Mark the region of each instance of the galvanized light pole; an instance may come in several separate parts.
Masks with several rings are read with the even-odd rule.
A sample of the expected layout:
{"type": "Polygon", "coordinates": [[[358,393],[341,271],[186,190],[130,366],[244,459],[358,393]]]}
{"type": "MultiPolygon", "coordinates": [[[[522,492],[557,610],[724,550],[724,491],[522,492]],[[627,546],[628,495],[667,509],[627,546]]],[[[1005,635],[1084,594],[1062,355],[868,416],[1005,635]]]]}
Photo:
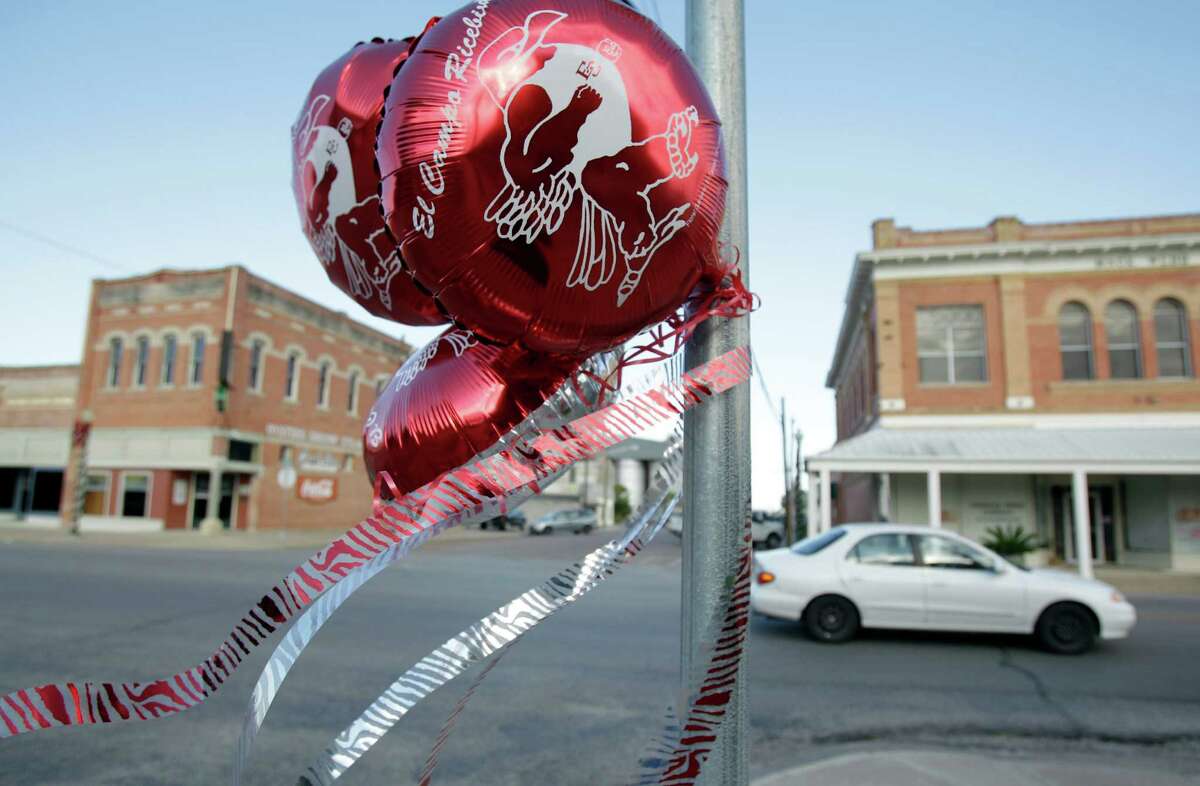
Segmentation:
{"type": "MultiPolygon", "coordinates": [[[[684,696],[697,688],[694,671],[702,666],[710,652],[704,637],[710,621],[722,611],[728,581],[732,581],[749,514],[751,489],[750,460],[750,385],[740,385],[685,415],[683,569],[682,593],[681,670],[684,696]]],[[[741,252],[741,269],[747,283],[748,222],[747,217],[746,120],[743,0],[687,0],[687,52],[707,86],[723,124],[729,185],[722,238],[741,252]]],[[[742,675],[727,707],[718,742],[702,771],[701,784],[740,785],[748,783],[744,674],[747,669],[743,660],[742,675]]],[[[688,369],[732,349],[749,345],[749,320],[745,317],[736,320],[710,319],[701,325],[685,349],[688,369]]]]}

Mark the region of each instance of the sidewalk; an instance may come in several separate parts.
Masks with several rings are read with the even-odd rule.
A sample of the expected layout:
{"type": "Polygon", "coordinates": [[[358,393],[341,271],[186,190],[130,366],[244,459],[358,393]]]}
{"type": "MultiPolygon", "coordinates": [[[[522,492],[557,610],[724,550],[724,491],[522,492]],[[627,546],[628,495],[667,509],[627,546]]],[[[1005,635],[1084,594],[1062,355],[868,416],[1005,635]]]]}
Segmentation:
{"type": "MultiPolygon", "coordinates": [[[[17,543],[26,544],[121,548],[151,548],[220,551],[305,549],[315,551],[342,534],[345,530],[266,531],[205,534],[195,530],[165,530],[150,532],[86,532],[76,537],[57,527],[32,527],[22,524],[5,522],[0,524],[0,546],[17,543]]],[[[481,530],[477,527],[453,527],[442,533],[429,545],[471,541],[496,540],[520,536],[520,531],[481,530]]]]}
{"type": "Polygon", "coordinates": [[[1095,578],[1112,585],[1127,595],[1177,595],[1200,596],[1200,574],[1190,574],[1168,571],[1153,570],[1119,567],[1099,567],[1095,569],[1095,578]]]}
{"type": "Polygon", "coordinates": [[[1004,758],[975,754],[912,750],[849,754],[794,768],[752,781],[754,786],[1074,786],[1082,784],[1089,786],[1192,786],[1197,778],[1137,767],[1023,758],[1004,758]]]}

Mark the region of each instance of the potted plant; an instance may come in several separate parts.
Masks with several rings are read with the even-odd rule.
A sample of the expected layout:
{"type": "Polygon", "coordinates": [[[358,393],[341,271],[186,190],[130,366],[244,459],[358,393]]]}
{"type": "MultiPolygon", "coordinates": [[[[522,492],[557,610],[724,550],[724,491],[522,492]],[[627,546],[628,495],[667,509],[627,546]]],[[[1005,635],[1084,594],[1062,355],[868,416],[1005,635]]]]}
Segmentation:
{"type": "Polygon", "coordinates": [[[1019,565],[1026,566],[1027,562],[1038,564],[1043,564],[1042,560],[1034,558],[1030,560],[1029,555],[1043,552],[1041,540],[1034,534],[1027,532],[1020,525],[1014,525],[1010,527],[997,526],[986,529],[987,539],[983,542],[987,548],[1019,565]]]}

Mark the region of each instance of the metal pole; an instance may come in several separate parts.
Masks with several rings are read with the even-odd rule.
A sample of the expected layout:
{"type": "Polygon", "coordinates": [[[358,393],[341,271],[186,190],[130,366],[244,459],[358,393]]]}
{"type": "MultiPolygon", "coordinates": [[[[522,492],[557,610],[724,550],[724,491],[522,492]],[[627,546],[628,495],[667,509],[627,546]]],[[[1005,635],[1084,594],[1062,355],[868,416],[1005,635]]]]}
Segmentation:
{"type": "MultiPolygon", "coordinates": [[[[794,429],[795,442],[794,467],[792,478],[793,479],[792,500],[793,511],[798,511],[798,507],[801,491],[801,476],[803,460],[802,457],[802,444],[803,436],[802,431],[798,429],[794,429]]],[[[805,538],[808,534],[808,527],[811,527],[811,522],[806,521],[806,527],[805,538]]],[[[797,529],[793,533],[794,538],[798,536],[798,518],[797,520],[797,529]]],[[[798,512],[793,514],[798,517],[798,512]]]]}
{"type": "MultiPolygon", "coordinates": [[[[709,621],[722,612],[726,578],[732,580],[749,519],[750,497],[750,386],[740,385],[685,415],[684,517],[682,560],[681,672],[684,696],[699,687],[692,679],[711,651],[712,643],[704,639],[709,621]]],[[[744,31],[743,0],[687,0],[687,51],[709,91],[723,124],[729,186],[722,239],[739,250],[741,270],[748,284],[748,243],[744,31]]],[[[726,710],[719,737],[697,783],[730,786],[748,783],[745,688],[746,660],[726,710]]],[[[710,319],[699,327],[685,349],[688,369],[732,349],[749,345],[749,319],[710,319]]]]}
{"type": "Polygon", "coordinates": [[[780,423],[783,454],[784,483],[785,491],[784,501],[785,517],[785,530],[784,545],[790,545],[795,542],[796,522],[795,496],[793,486],[791,471],[792,462],[790,454],[790,448],[787,430],[786,399],[781,397],[781,406],[780,423]]]}

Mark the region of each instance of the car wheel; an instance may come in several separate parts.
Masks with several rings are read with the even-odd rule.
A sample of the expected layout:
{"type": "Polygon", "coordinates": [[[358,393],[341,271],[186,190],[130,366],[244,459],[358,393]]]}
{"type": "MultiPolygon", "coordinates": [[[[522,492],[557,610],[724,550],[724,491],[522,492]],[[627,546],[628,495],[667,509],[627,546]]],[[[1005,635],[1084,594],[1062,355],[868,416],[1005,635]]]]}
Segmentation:
{"type": "Polygon", "coordinates": [[[584,525],[582,529],[582,534],[587,534],[591,532],[592,530],[592,526],[590,525],[584,525]]]}
{"type": "Polygon", "coordinates": [[[803,623],[810,636],[819,641],[830,643],[839,643],[849,640],[857,633],[860,623],[859,614],[853,603],[844,597],[830,595],[819,597],[810,602],[803,615],[803,623]]]}
{"type": "Polygon", "coordinates": [[[1039,617],[1036,628],[1036,635],[1039,641],[1047,650],[1059,654],[1082,654],[1094,646],[1098,632],[1094,618],[1086,608],[1076,603],[1058,603],[1047,608],[1039,617]]]}
{"type": "Polygon", "coordinates": [[[768,549],[776,549],[782,544],[782,537],[777,533],[772,532],[766,537],[765,544],[768,549]]]}

